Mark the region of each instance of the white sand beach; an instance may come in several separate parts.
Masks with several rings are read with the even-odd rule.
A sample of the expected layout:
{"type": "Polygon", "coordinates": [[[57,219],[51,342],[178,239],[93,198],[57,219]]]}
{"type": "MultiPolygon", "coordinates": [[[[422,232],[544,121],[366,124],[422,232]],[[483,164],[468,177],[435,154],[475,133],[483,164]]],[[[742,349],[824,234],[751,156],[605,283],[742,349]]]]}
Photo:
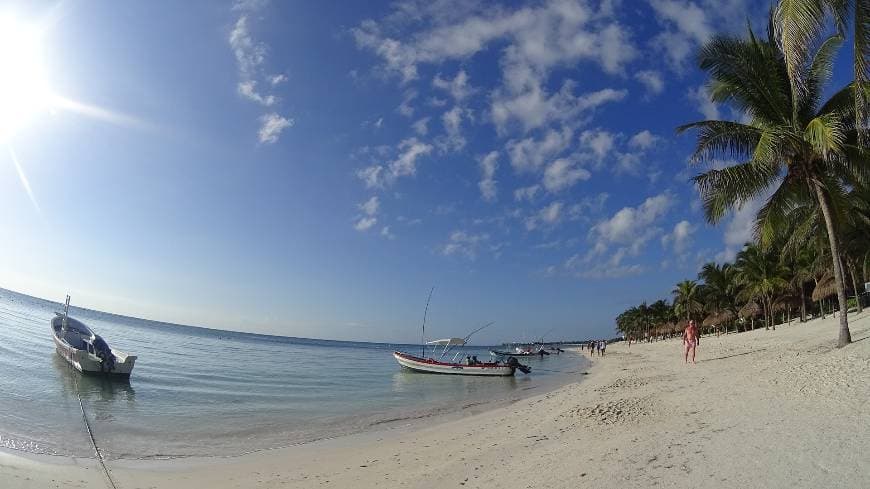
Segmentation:
{"type": "MultiPolygon", "coordinates": [[[[237,488],[326,487],[359,489],[380,487],[557,488],[596,487],[870,487],[870,338],[870,312],[849,318],[854,343],[843,349],[834,348],[837,326],[835,318],[779,326],[773,330],[701,338],[697,365],[683,365],[678,339],[640,345],[611,345],[604,359],[596,357],[588,376],[555,391],[483,413],[471,414],[430,426],[385,430],[230,458],[152,462],[110,461],[110,470],[118,488],[237,488]]],[[[0,486],[6,488],[109,487],[95,460],[24,456],[8,451],[0,454],[0,486]]]]}

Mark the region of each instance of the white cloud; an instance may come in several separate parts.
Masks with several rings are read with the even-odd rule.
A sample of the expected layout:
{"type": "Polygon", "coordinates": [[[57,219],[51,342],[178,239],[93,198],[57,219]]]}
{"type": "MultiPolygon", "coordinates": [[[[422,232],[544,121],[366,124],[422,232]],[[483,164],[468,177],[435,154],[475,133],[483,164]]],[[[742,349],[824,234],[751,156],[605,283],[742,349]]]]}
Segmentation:
{"type": "Polygon", "coordinates": [[[426,155],[431,152],[433,148],[431,145],[423,143],[413,137],[404,140],[398,145],[401,152],[398,158],[392,161],[389,166],[390,174],[395,178],[403,176],[416,175],[416,162],[419,157],[426,155]]]}
{"type": "Polygon", "coordinates": [[[381,230],[380,234],[383,237],[390,240],[395,239],[395,235],[391,232],[390,227],[391,226],[384,226],[381,230]]]}
{"type": "Polygon", "coordinates": [[[433,86],[442,90],[449,92],[450,94],[457,103],[461,102],[471,94],[473,93],[473,89],[468,82],[468,76],[464,70],[460,70],[452,80],[447,80],[442,78],[438,74],[433,80],[433,86]]]}
{"type": "Polygon", "coordinates": [[[717,104],[712,101],[705,86],[700,86],[695,88],[690,88],[687,95],[689,99],[695,103],[698,111],[703,115],[706,120],[720,120],[720,113],[717,104]]]}
{"type": "MultiPolygon", "coordinates": [[[[265,85],[273,87],[286,81],[287,77],[283,74],[275,75],[264,75],[263,68],[268,52],[268,46],[264,43],[256,40],[251,33],[249,21],[249,14],[255,14],[266,6],[268,2],[264,0],[247,0],[235,2],[232,10],[241,12],[229,35],[228,40],[231,49],[236,59],[238,70],[239,81],[237,87],[238,94],[247,99],[264,107],[272,107],[280,101],[275,95],[263,92],[258,90],[258,84],[261,80],[265,85]]],[[[258,136],[260,143],[269,144],[276,143],[283,130],[294,125],[294,119],[281,116],[274,112],[268,112],[261,115],[258,136]]]]}
{"type": "Polygon", "coordinates": [[[599,130],[588,130],[581,132],[580,140],[581,146],[592,151],[592,152],[600,163],[610,153],[614,146],[614,135],[610,132],[598,129],[599,130]]]}
{"type": "Polygon", "coordinates": [[[255,76],[259,68],[263,63],[268,49],[264,43],[255,41],[251,35],[249,29],[247,15],[241,15],[234,26],[229,37],[229,42],[235,56],[240,73],[243,78],[249,79],[255,76]]]}
{"type": "Polygon", "coordinates": [[[243,81],[238,83],[238,93],[250,100],[267,107],[274,105],[277,101],[276,97],[272,95],[262,95],[256,91],[256,81],[251,80],[243,81]]]}
{"type": "Polygon", "coordinates": [[[378,165],[374,165],[357,171],[356,174],[365,184],[366,188],[377,188],[382,187],[384,182],[383,171],[384,170],[383,166],[378,165]]]}
{"type": "Polygon", "coordinates": [[[377,222],[377,218],[372,216],[365,217],[365,216],[359,219],[354,226],[356,230],[361,232],[366,231],[373,227],[377,222]]]}
{"type": "Polygon", "coordinates": [[[566,150],[570,146],[573,135],[573,130],[564,126],[561,131],[550,130],[544,135],[543,139],[537,140],[531,137],[520,140],[511,140],[507,142],[506,147],[513,168],[518,171],[533,171],[542,166],[544,162],[566,150]]]}
{"type": "Polygon", "coordinates": [[[510,122],[517,121],[525,132],[557,122],[567,122],[577,119],[581,113],[594,109],[607,103],[619,101],[625,98],[627,91],[607,88],[578,96],[574,94],[575,83],[569,80],[564,82],[560,90],[550,96],[544,88],[537,84],[519,93],[507,93],[501,90],[495,90],[490,111],[492,121],[500,132],[504,132],[510,122]]]}
{"type": "Polygon", "coordinates": [[[630,147],[642,150],[646,150],[650,148],[661,139],[653,134],[648,130],[644,130],[631,137],[628,143],[630,147]]]}
{"type": "MultiPolygon", "coordinates": [[[[351,31],[358,47],[370,51],[380,58],[385,72],[398,75],[404,84],[418,78],[420,64],[441,65],[450,60],[465,60],[495,45],[501,50],[502,87],[494,93],[489,115],[500,131],[511,121],[518,121],[527,131],[557,120],[574,120],[579,113],[626,97],[626,90],[607,89],[579,96],[574,94],[574,82],[566,81],[560,90],[552,94],[544,88],[550,72],[557,67],[573,67],[582,62],[594,63],[607,73],[618,74],[638,55],[627,29],[623,27],[609,2],[604,2],[598,12],[584,2],[549,0],[540,5],[511,8],[485,6],[441,5],[440,10],[428,5],[409,8],[403,3],[394,4],[394,12],[382,23],[367,19],[351,31]],[[467,16],[444,15],[444,10],[465,11],[467,16]]],[[[436,76],[432,85],[450,92],[455,101],[465,100],[471,92],[466,71],[460,70],[452,80],[436,76]]]]}
{"type": "Polygon", "coordinates": [[[562,210],[564,206],[563,202],[556,201],[539,210],[535,215],[526,218],[525,223],[526,229],[530,231],[536,229],[542,225],[547,226],[552,226],[559,222],[562,214],[562,210]]]}
{"type": "Polygon", "coordinates": [[[671,247],[676,254],[683,254],[691,243],[692,241],[692,235],[698,227],[692,225],[688,220],[682,220],[675,225],[672,232],[664,235],[661,239],[663,248],[671,247]]]}
{"type": "Polygon", "coordinates": [[[652,44],[675,71],[682,72],[690,58],[702,44],[706,42],[717,32],[736,32],[745,33],[747,18],[755,26],[766,25],[768,3],[755,0],[649,0],[658,22],[665,30],[653,37],[652,44]],[[737,11],[742,15],[733,15],[737,11]]]}
{"type": "Polygon", "coordinates": [[[568,210],[568,215],[570,220],[576,220],[589,221],[592,217],[601,213],[609,197],[609,193],[603,192],[593,196],[587,196],[577,203],[570,206],[568,210]]]}
{"type": "Polygon", "coordinates": [[[519,201],[525,200],[532,201],[540,189],[540,185],[533,185],[531,186],[519,188],[514,191],[514,200],[519,201]]]}
{"type": "MultiPolygon", "coordinates": [[[[356,206],[363,212],[363,216],[359,217],[354,226],[355,230],[362,232],[371,229],[377,222],[377,217],[376,217],[380,207],[380,202],[378,196],[372,196],[371,198],[356,206]]],[[[386,226],[387,232],[389,232],[389,228],[386,226]]]]}
{"type": "Polygon", "coordinates": [[[498,165],[499,152],[493,151],[481,158],[479,162],[482,176],[478,185],[483,199],[489,203],[497,199],[497,182],[494,178],[498,165]]]}
{"type": "Polygon", "coordinates": [[[430,119],[429,117],[425,117],[418,120],[412,124],[412,127],[417,134],[423,136],[427,135],[428,131],[428,123],[430,119]]]}
{"type": "Polygon", "coordinates": [[[415,90],[406,90],[403,94],[402,101],[397,109],[400,114],[406,117],[412,117],[415,111],[412,102],[417,98],[418,94],[415,90]]]}
{"type": "Polygon", "coordinates": [[[664,83],[661,72],[654,70],[646,70],[635,73],[634,78],[642,84],[646,89],[648,95],[659,95],[664,89],[664,83]]]}
{"type": "Polygon", "coordinates": [[[268,79],[269,83],[273,86],[275,86],[284,83],[288,81],[288,77],[284,74],[278,74],[274,75],[271,75],[268,79]]]}
{"type": "Polygon", "coordinates": [[[769,197],[766,195],[762,198],[757,198],[747,202],[740,208],[732,212],[723,232],[723,240],[726,247],[715,256],[716,261],[721,262],[730,262],[734,260],[737,252],[741,250],[747,242],[751,242],[753,237],[753,228],[755,219],[758,212],[769,197]]]}
{"type": "Polygon", "coordinates": [[[589,171],[583,168],[578,168],[575,163],[567,159],[562,158],[554,161],[547,167],[544,173],[543,183],[545,188],[552,194],[571,187],[579,181],[588,179],[592,176],[589,171]]]}
{"type": "Polygon", "coordinates": [[[444,143],[445,148],[449,150],[457,151],[463,148],[466,144],[466,140],[463,135],[461,126],[464,112],[459,106],[455,106],[449,111],[445,112],[442,116],[442,122],[444,126],[446,134],[446,140],[444,143]]]}
{"type": "Polygon", "coordinates": [[[378,211],[380,206],[380,202],[378,196],[372,196],[370,199],[363,203],[357,206],[368,216],[372,216],[376,215],[378,211]]]}
{"type": "Polygon", "coordinates": [[[489,240],[489,235],[484,233],[480,234],[471,234],[465,231],[461,231],[457,230],[452,232],[448,238],[448,242],[440,248],[441,253],[446,256],[455,255],[460,255],[473,260],[477,256],[480,245],[489,240]]]}
{"type": "Polygon", "coordinates": [[[356,171],[356,176],[365,183],[366,188],[383,188],[394,183],[399,177],[412,176],[416,174],[417,159],[432,152],[433,146],[419,141],[415,136],[401,141],[396,148],[397,156],[391,161],[385,165],[381,164],[375,164],[356,171]]]}
{"type": "Polygon", "coordinates": [[[291,127],[295,124],[294,119],[289,119],[273,112],[261,116],[260,120],[261,126],[258,133],[259,141],[265,144],[271,144],[276,142],[284,129],[291,127]]]}
{"type": "Polygon", "coordinates": [[[379,117],[373,124],[375,128],[380,129],[383,125],[383,117],[379,117]]]}
{"type": "Polygon", "coordinates": [[[595,243],[593,249],[586,255],[589,261],[607,251],[610,246],[617,245],[624,251],[617,253],[636,255],[641,251],[646,242],[662,231],[653,225],[674,205],[674,198],[668,192],[647,198],[639,207],[625,207],[614,214],[611,218],[601,221],[590,230],[590,236],[595,243]]]}

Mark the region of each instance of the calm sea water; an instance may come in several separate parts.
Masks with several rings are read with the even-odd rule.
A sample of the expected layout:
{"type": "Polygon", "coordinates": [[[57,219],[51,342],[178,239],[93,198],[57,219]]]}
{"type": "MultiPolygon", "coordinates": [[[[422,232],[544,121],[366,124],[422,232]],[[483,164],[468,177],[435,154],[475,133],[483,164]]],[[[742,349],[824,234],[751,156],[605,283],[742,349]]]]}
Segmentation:
{"type": "MultiPolygon", "coordinates": [[[[533,374],[506,378],[483,378],[418,374],[400,368],[390,354],[395,349],[418,352],[419,346],[330,341],[270,336],[182,326],[71,308],[71,315],[87,323],[114,348],[139,356],[130,383],[81,376],[55,354],[48,323],[61,305],[0,289],[0,446],[29,452],[87,457],[93,456],[89,439],[83,427],[78,399],[80,395],[100,447],[107,458],[140,458],[233,455],[366,430],[387,423],[459,410],[478,403],[501,403],[548,390],[560,384],[578,380],[585,364],[581,356],[570,353],[522,360],[533,367],[533,374]]],[[[469,348],[467,352],[488,360],[487,347],[469,348]]],[[[444,332],[445,337],[463,332],[444,332]]]]}

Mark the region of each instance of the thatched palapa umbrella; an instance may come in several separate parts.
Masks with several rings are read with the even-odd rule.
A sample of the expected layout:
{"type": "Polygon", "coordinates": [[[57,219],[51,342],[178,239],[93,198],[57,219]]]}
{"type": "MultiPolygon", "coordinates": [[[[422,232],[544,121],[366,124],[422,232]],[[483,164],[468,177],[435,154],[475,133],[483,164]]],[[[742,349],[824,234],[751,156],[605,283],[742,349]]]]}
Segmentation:
{"type": "Polygon", "coordinates": [[[751,326],[754,330],[754,319],[762,314],[761,307],[755,302],[749,302],[741,308],[738,312],[738,316],[743,319],[749,318],[751,321],[751,326]]]}
{"type": "Polygon", "coordinates": [[[753,318],[761,315],[762,313],[760,306],[755,302],[749,302],[741,308],[738,312],[738,316],[744,319],[749,318],[753,318]]]}
{"type": "Polygon", "coordinates": [[[836,283],[833,276],[826,274],[818,283],[812,292],[811,299],[816,302],[836,294],[836,283]]]}

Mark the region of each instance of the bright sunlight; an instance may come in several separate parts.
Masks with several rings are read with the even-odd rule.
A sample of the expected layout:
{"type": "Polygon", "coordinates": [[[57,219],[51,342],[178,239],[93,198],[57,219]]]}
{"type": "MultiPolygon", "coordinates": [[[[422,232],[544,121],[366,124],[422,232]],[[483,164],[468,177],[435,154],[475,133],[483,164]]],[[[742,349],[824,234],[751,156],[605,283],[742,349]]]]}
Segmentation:
{"type": "Polygon", "coordinates": [[[33,26],[26,24],[11,16],[0,14],[0,143],[6,142],[14,133],[25,125],[36,115],[48,106],[52,96],[48,86],[42,62],[39,31],[33,26]]]}

